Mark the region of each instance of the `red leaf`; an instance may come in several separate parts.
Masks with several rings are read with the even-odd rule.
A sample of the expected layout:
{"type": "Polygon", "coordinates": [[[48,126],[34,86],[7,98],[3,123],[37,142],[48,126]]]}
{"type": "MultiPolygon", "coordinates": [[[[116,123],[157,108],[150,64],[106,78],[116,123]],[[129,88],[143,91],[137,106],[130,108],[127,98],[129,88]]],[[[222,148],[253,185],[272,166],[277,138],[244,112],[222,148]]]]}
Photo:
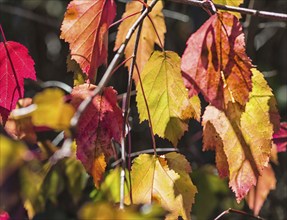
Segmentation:
{"type": "Polygon", "coordinates": [[[228,101],[236,101],[243,105],[248,101],[248,97],[252,87],[251,78],[251,62],[245,52],[245,47],[244,38],[241,25],[236,17],[228,13],[222,13],[211,16],[209,20],[204,23],[198,31],[191,35],[191,36],[187,42],[187,47],[182,57],[182,64],[181,66],[186,86],[189,90],[191,96],[196,93],[193,87],[198,88],[208,102],[220,109],[224,107],[228,101]]]}
{"type": "Polygon", "coordinates": [[[284,152],[286,151],[287,143],[287,122],[284,122],[280,123],[280,130],[273,135],[273,140],[277,147],[277,151],[280,152],[284,152]]]}
{"type": "Polygon", "coordinates": [[[23,98],[24,92],[24,78],[28,78],[36,80],[36,75],[34,67],[34,61],[28,53],[28,49],[24,46],[19,43],[11,41],[4,42],[6,43],[1,42],[0,45],[0,95],[0,116],[2,116],[2,120],[5,122],[11,110],[14,109],[19,98],[23,98]],[[11,58],[11,63],[9,58],[9,57],[11,58]]]}
{"type": "Polygon", "coordinates": [[[2,212],[0,211],[1,212],[0,215],[0,220],[9,220],[10,218],[9,214],[7,212],[3,211],[2,212]]]}
{"type": "MultiPolygon", "coordinates": [[[[111,143],[111,138],[120,143],[123,124],[122,111],[117,105],[116,91],[109,87],[104,90],[102,97],[97,95],[81,117],[79,123],[76,137],[77,149],[77,156],[82,162],[87,171],[92,174],[97,173],[93,164],[98,163],[102,153],[104,154],[106,163],[110,158],[116,155],[111,143]]],[[[83,99],[90,95],[95,86],[90,84],[84,84],[74,88],[72,95],[72,100],[71,104],[77,107],[83,99]]],[[[94,177],[95,184],[97,185],[100,178],[97,176],[97,181],[94,177]]]]}
{"type": "Polygon", "coordinates": [[[88,76],[90,80],[94,79],[98,67],[103,64],[106,64],[107,60],[108,37],[107,33],[109,26],[112,22],[116,14],[116,6],[113,0],[93,0],[87,1],[73,0],[68,6],[61,29],[62,32],[60,37],[70,44],[71,55],[72,59],[76,60],[79,64],[81,68],[88,76]]]}

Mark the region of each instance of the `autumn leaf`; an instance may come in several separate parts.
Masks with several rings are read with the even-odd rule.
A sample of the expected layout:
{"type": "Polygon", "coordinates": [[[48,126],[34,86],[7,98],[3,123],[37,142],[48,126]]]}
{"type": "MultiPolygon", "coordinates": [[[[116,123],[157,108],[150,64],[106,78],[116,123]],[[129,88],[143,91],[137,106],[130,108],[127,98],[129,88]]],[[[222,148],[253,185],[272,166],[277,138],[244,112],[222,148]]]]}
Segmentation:
{"type": "MultiPolygon", "coordinates": [[[[76,138],[77,148],[77,157],[83,164],[88,173],[89,173],[93,176],[95,185],[98,187],[102,179],[107,163],[109,159],[116,156],[116,153],[112,144],[112,139],[118,142],[120,142],[123,124],[122,111],[117,105],[116,91],[109,87],[104,90],[104,91],[102,96],[96,96],[81,117],[78,126],[76,138]]],[[[82,100],[91,95],[92,91],[96,86],[89,84],[83,84],[74,88],[72,94],[72,99],[71,104],[76,108],[78,107],[82,100]]]]}
{"type": "Polygon", "coordinates": [[[6,121],[11,110],[15,108],[18,99],[23,98],[24,94],[24,78],[26,79],[28,78],[36,81],[36,75],[34,67],[34,61],[28,53],[28,49],[26,47],[19,43],[11,41],[5,42],[0,42],[0,104],[0,122],[5,124],[6,121]]]}
{"type": "MultiPolygon", "coordinates": [[[[245,2],[243,1],[245,0],[211,0],[216,4],[218,4],[230,6],[238,7],[245,2]]],[[[241,18],[241,14],[237,12],[228,12],[234,15],[238,18],[240,19],[241,18]]]]}
{"type": "Polygon", "coordinates": [[[252,79],[253,83],[253,88],[250,94],[249,100],[244,108],[237,103],[230,102],[225,110],[220,110],[211,105],[207,107],[203,116],[203,123],[204,129],[203,133],[204,137],[204,150],[211,149],[216,150],[216,157],[217,167],[222,176],[229,176],[229,185],[235,193],[238,202],[245,196],[252,186],[256,185],[257,181],[263,170],[268,164],[271,152],[273,131],[277,126],[279,122],[279,116],[276,107],[275,99],[262,74],[255,69],[252,69],[253,75],[252,79]],[[226,168],[229,167],[228,174],[226,168]]]}
{"type": "Polygon", "coordinates": [[[108,29],[116,14],[116,6],[113,0],[92,0],[88,1],[74,0],[68,5],[61,28],[61,34],[60,38],[69,43],[72,59],[76,60],[79,64],[84,73],[86,73],[89,79],[93,82],[98,67],[103,64],[106,64],[107,60],[108,35],[108,29]]]}
{"type": "Polygon", "coordinates": [[[190,213],[195,194],[197,191],[190,178],[189,175],[191,168],[184,156],[177,153],[169,153],[160,157],[146,154],[142,154],[138,157],[134,159],[131,172],[133,204],[150,203],[153,201],[159,202],[161,206],[171,212],[171,214],[167,216],[167,219],[176,219],[179,215],[184,219],[190,219],[190,213]]]}
{"type": "MultiPolygon", "coordinates": [[[[20,119],[16,120],[15,118],[14,120],[11,114],[7,121],[4,128],[5,130],[13,139],[17,139],[25,141],[27,143],[32,144],[36,144],[37,140],[36,131],[35,133],[34,127],[32,123],[31,117],[27,117],[20,119]]],[[[30,106],[32,103],[32,99],[30,98],[23,98],[25,99],[20,99],[18,102],[21,107],[26,107],[30,106]]],[[[21,108],[17,106],[16,106],[17,108],[21,108]]]]}
{"type": "Polygon", "coordinates": [[[270,191],[270,190],[274,190],[276,187],[276,179],[275,174],[270,164],[263,171],[261,176],[258,179],[257,185],[252,187],[249,192],[246,198],[249,208],[254,211],[254,215],[258,215],[262,206],[264,203],[270,191]]]}
{"type": "MultiPolygon", "coordinates": [[[[200,29],[190,36],[187,42],[187,46],[183,55],[181,67],[187,88],[192,84],[202,93],[206,101],[210,102],[214,106],[220,109],[223,109],[229,101],[235,101],[244,106],[248,99],[252,87],[251,78],[251,63],[245,52],[245,43],[241,25],[236,17],[228,13],[220,13],[212,16],[202,25],[200,29]]],[[[191,93],[195,93],[193,89],[189,88],[191,93]]]]}
{"type": "Polygon", "coordinates": [[[101,201],[99,202],[93,203],[95,202],[90,202],[83,205],[80,209],[78,213],[78,219],[102,219],[125,220],[141,220],[152,219],[156,220],[159,219],[163,219],[163,218],[166,213],[166,211],[164,210],[156,204],[147,205],[141,206],[143,205],[137,205],[127,206],[123,209],[120,209],[113,204],[114,203],[109,203],[101,201]]]}
{"type": "MultiPolygon", "coordinates": [[[[190,101],[181,76],[180,65],[180,57],[175,53],[171,51],[161,52],[155,51],[146,64],[141,75],[143,88],[147,101],[151,117],[151,121],[153,126],[154,132],[161,137],[166,138],[172,142],[176,146],[178,141],[182,136],[183,134],[188,128],[187,120],[192,117],[198,118],[200,114],[198,108],[200,108],[199,99],[190,101]]],[[[136,100],[141,122],[148,119],[147,109],[145,103],[140,83],[138,83],[136,88],[137,92],[137,96],[136,100]]]]}
{"type": "Polygon", "coordinates": [[[73,72],[74,76],[74,78],[73,76],[74,81],[73,85],[76,86],[83,84],[86,82],[87,78],[86,74],[82,71],[78,63],[74,60],[72,60],[70,55],[68,55],[66,63],[67,63],[67,71],[69,72],[73,72]]]}
{"type": "Polygon", "coordinates": [[[281,122],[280,125],[280,130],[273,135],[273,140],[277,147],[277,151],[280,152],[284,152],[286,151],[287,143],[287,122],[281,122]]]}
{"type": "Polygon", "coordinates": [[[0,159],[0,173],[1,171],[0,180],[0,186],[1,186],[7,177],[17,169],[22,166],[24,162],[29,160],[33,157],[32,156],[29,151],[27,146],[23,143],[22,142],[13,140],[1,134],[0,135],[0,152],[1,150],[0,159]]]}
{"type": "MultiPolygon", "coordinates": [[[[138,46],[136,61],[139,68],[140,74],[144,67],[150,56],[154,50],[155,43],[160,46],[160,42],[161,41],[164,45],[164,36],[166,29],[164,18],[162,11],[163,7],[163,1],[158,1],[158,2],[149,14],[149,16],[153,22],[157,31],[159,35],[160,41],[157,36],[152,24],[150,20],[147,18],[144,20],[138,46]]],[[[114,50],[117,50],[125,40],[125,38],[129,30],[138,18],[139,18],[140,14],[137,14],[122,21],[118,29],[114,50]]],[[[137,12],[141,12],[143,5],[138,1],[131,1],[126,4],[126,10],[122,17],[122,19],[132,14],[137,12]]],[[[128,59],[133,53],[136,38],[134,34],[127,45],[125,51],[125,55],[128,59]]],[[[138,76],[136,70],[135,70],[133,74],[133,78],[137,84],[138,80],[138,76]]],[[[128,61],[125,65],[129,67],[132,61],[128,61]]],[[[148,0],[148,4],[152,1],[148,0]]],[[[135,33],[138,31],[136,29],[135,33]]]]}
{"type": "Polygon", "coordinates": [[[64,96],[64,92],[59,89],[45,89],[44,91],[37,94],[35,96],[33,99],[33,104],[25,108],[16,109],[11,113],[11,117],[15,120],[20,120],[31,117],[32,122],[34,126],[42,127],[43,126],[51,128],[57,130],[64,130],[70,128],[70,121],[75,111],[75,109],[69,103],[65,103],[64,96]]]}

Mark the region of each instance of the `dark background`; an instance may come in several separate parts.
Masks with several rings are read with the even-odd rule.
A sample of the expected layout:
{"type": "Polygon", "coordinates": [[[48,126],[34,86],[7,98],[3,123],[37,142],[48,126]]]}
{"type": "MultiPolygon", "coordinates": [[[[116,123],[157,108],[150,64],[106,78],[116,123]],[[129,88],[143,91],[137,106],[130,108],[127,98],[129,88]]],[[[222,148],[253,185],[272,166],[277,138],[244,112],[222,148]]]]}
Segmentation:
{"type": "MultiPolygon", "coordinates": [[[[4,30],[7,40],[20,42],[27,47],[34,60],[38,81],[58,80],[73,86],[73,73],[67,72],[66,63],[66,58],[69,52],[68,45],[59,39],[60,27],[68,2],[67,0],[0,0],[0,23],[4,30]]],[[[247,53],[259,70],[263,72],[277,99],[279,111],[283,121],[287,121],[287,23],[243,15],[242,22],[246,36],[247,53]]],[[[227,208],[231,207],[248,211],[247,205],[243,202],[237,206],[233,194],[227,190],[227,183],[212,176],[215,172],[214,167],[208,165],[214,163],[214,154],[210,152],[201,152],[201,126],[197,122],[191,121],[189,130],[179,143],[179,150],[184,153],[192,165],[194,172],[192,177],[199,190],[198,200],[193,208],[193,219],[211,219],[227,208]]],[[[185,43],[189,36],[201,26],[208,17],[207,13],[199,8],[166,1],[164,12],[167,27],[165,49],[175,51],[181,56],[185,48],[185,43]]],[[[286,219],[287,190],[286,153],[280,153],[279,157],[280,165],[273,166],[277,177],[277,189],[270,194],[262,209],[260,215],[268,219],[276,219],[281,220],[286,219]]],[[[147,124],[139,125],[134,98],[132,98],[131,111],[132,140],[133,152],[144,149],[151,145],[147,124]]],[[[246,0],[243,6],[268,11],[287,13],[287,0],[246,0]]],[[[113,77],[110,83],[120,94],[126,92],[127,72],[126,68],[120,68],[113,77]]],[[[117,30],[117,26],[110,29],[109,46],[109,60],[114,56],[113,48],[117,30]]],[[[125,9],[125,1],[117,1],[117,16],[115,20],[120,19],[125,9]]],[[[26,82],[26,94],[30,97],[33,93],[33,89],[29,82],[26,82]]],[[[169,142],[157,139],[157,147],[166,147],[170,146],[169,142]]],[[[231,214],[222,219],[247,219],[231,214]]],[[[101,67],[99,71],[101,76],[106,67],[101,67]]],[[[61,212],[61,208],[54,207],[53,211],[61,212]]],[[[1,204],[6,203],[1,200],[1,204]]]]}

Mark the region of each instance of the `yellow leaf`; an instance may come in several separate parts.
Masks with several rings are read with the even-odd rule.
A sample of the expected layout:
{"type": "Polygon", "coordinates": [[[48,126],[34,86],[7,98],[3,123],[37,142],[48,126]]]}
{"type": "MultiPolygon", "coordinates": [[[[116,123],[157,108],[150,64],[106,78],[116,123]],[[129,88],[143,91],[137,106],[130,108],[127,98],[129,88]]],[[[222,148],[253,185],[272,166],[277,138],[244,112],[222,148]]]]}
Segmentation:
{"type": "Polygon", "coordinates": [[[32,118],[32,122],[34,126],[46,126],[56,130],[63,130],[69,128],[71,119],[75,111],[75,110],[71,104],[65,103],[64,98],[64,92],[59,89],[45,89],[44,91],[37,94],[35,96],[33,99],[33,104],[27,107],[13,110],[11,114],[12,119],[18,120],[30,117],[32,118]]]}
{"type": "Polygon", "coordinates": [[[146,154],[143,154],[136,158],[133,162],[131,174],[132,184],[132,196],[134,204],[142,204],[140,203],[148,204],[154,201],[158,202],[161,206],[171,212],[167,217],[167,219],[176,219],[179,215],[184,219],[190,219],[190,213],[195,194],[197,191],[190,178],[189,173],[191,170],[190,166],[186,159],[181,155],[177,153],[171,153],[158,157],[146,154]]]}
{"type": "MultiPolygon", "coordinates": [[[[243,1],[245,0],[213,0],[214,3],[217,4],[225,5],[230,6],[238,7],[245,2],[243,1]]],[[[241,14],[237,12],[228,12],[234,15],[239,19],[241,18],[241,14]]]]}
{"type": "MultiPolygon", "coordinates": [[[[149,19],[145,17],[143,24],[139,42],[138,46],[137,57],[136,61],[139,68],[140,73],[141,73],[145,64],[148,60],[151,54],[154,50],[155,43],[160,46],[160,44],[155,31],[149,19]]],[[[159,1],[152,10],[149,15],[153,22],[156,28],[161,41],[164,45],[164,36],[166,29],[164,18],[162,11],[163,7],[163,1],[159,1]]],[[[119,27],[116,39],[115,46],[114,50],[117,50],[124,41],[127,33],[136,20],[139,18],[140,14],[136,15],[128,18],[123,21],[119,27]]],[[[143,6],[140,2],[136,1],[131,1],[126,4],[126,11],[122,17],[124,18],[132,14],[137,12],[141,12],[143,6]]],[[[125,55],[128,59],[133,53],[135,42],[135,34],[134,34],[128,44],[125,50],[125,55]]],[[[136,69],[133,74],[133,77],[136,83],[138,82],[138,78],[136,69]]],[[[129,67],[132,61],[128,61],[125,65],[129,67]]],[[[152,1],[148,0],[148,4],[152,1]]],[[[136,29],[135,33],[138,31],[136,29]]]]}
{"type": "Polygon", "coordinates": [[[28,150],[26,146],[21,142],[19,141],[15,141],[1,134],[0,135],[0,174],[1,172],[0,179],[0,185],[3,185],[2,184],[6,177],[7,177],[14,171],[22,165],[27,158],[28,154],[28,150]]]}
{"type": "MultiPolygon", "coordinates": [[[[186,122],[189,118],[194,117],[199,118],[198,114],[200,110],[194,110],[200,107],[199,100],[193,99],[189,100],[187,91],[184,85],[180,68],[180,57],[175,53],[171,51],[161,52],[155,51],[150,58],[145,67],[141,75],[144,92],[146,96],[148,105],[150,112],[152,125],[155,133],[161,137],[166,138],[172,142],[176,146],[178,141],[182,136],[184,132],[188,129],[188,125],[186,122]]],[[[137,92],[137,105],[140,116],[140,120],[141,122],[148,119],[147,109],[145,103],[140,83],[138,83],[136,88],[137,92]]]]}
{"type": "Polygon", "coordinates": [[[252,186],[256,185],[257,181],[263,170],[268,164],[271,152],[273,130],[279,125],[279,118],[274,97],[271,90],[268,86],[262,75],[259,71],[252,69],[253,75],[252,79],[253,87],[252,91],[249,96],[249,100],[244,109],[237,103],[230,102],[225,110],[220,110],[211,105],[207,107],[203,117],[204,134],[204,149],[211,149],[216,148],[217,160],[217,169],[225,175],[226,171],[222,169],[228,165],[229,169],[230,186],[236,194],[238,202],[245,196],[252,186]],[[212,128],[216,132],[210,132],[212,128]],[[210,140],[214,141],[213,145],[210,140]]]}

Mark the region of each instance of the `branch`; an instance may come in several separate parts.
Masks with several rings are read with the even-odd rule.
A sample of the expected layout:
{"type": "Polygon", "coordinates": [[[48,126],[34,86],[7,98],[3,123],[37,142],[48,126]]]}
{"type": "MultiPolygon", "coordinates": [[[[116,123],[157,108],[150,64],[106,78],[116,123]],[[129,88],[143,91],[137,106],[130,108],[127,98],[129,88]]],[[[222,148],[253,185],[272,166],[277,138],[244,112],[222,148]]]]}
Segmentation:
{"type": "MultiPolygon", "coordinates": [[[[287,21],[287,14],[271,12],[245,8],[239,7],[230,6],[226,5],[214,4],[214,5],[217,9],[235,12],[238,12],[242,14],[246,14],[264,18],[276,20],[281,21],[287,21]]],[[[211,9],[211,4],[207,4],[207,2],[206,1],[194,0],[168,0],[170,1],[178,3],[192,5],[198,7],[206,8],[211,9]]]]}
{"type": "Polygon", "coordinates": [[[243,211],[238,210],[230,208],[224,211],[213,220],[218,220],[225,215],[230,213],[234,213],[240,215],[246,216],[254,219],[261,220],[265,220],[259,216],[255,216],[251,214],[247,213],[243,211]]]}

